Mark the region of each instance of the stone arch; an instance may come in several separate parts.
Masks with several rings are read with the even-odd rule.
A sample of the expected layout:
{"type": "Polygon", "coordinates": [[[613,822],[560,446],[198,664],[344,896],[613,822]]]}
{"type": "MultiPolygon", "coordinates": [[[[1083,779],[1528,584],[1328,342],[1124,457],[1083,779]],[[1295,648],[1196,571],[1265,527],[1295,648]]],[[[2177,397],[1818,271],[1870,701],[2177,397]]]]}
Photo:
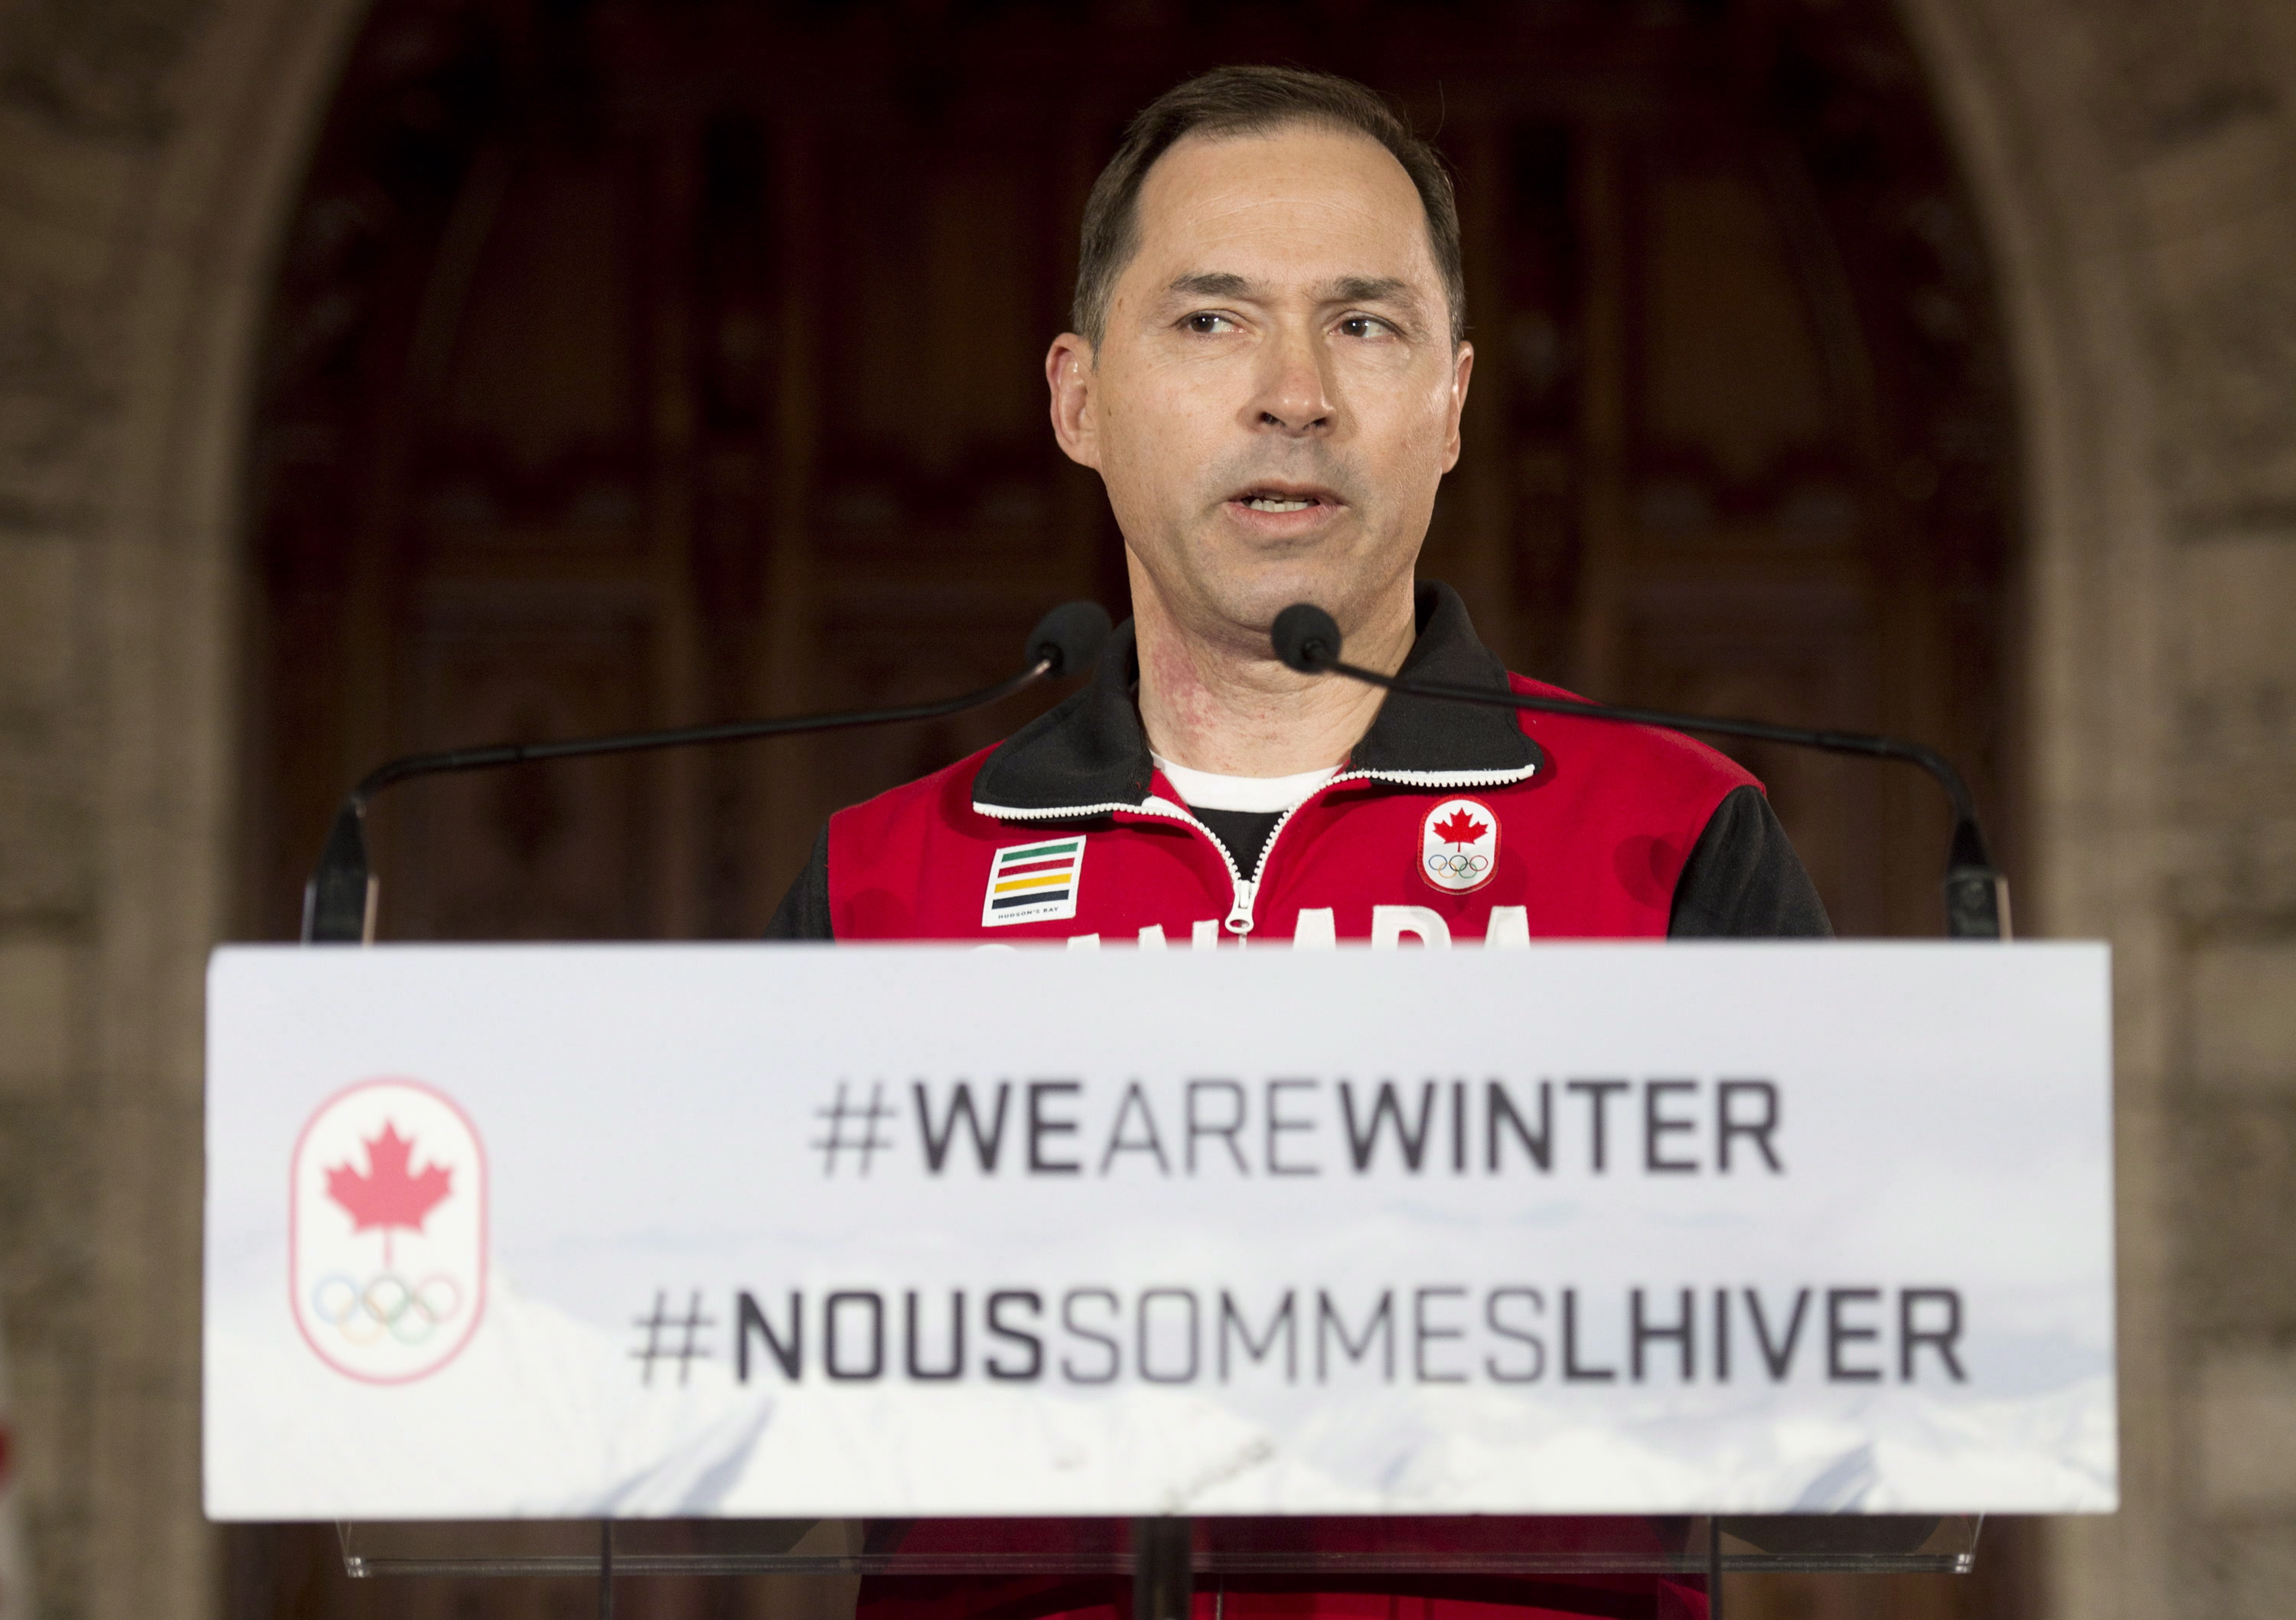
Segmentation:
{"type": "Polygon", "coordinates": [[[0,798],[0,936],[12,1037],[34,1020],[36,1064],[16,1082],[10,1174],[39,1164],[27,1229],[8,1232],[12,1291],[35,1307],[11,1317],[11,1359],[26,1451],[52,1453],[31,1475],[32,1552],[47,1612],[109,1616],[212,1610],[215,1543],[200,1514],[198,1426],[201,987],[207,950],[230,932],[239,517],[246,398],[271,263],[305,151],[362,0],[230,0],[211,9],[21,4],[0,7],[0,284],[7,428],[0,462],[0,669],[20,790],[0,798]]]}
{"type": "Polygon", "coordinates": [[[2285,1300],[2262,1283],[2269,1254],[2286,1251],[2288,1217],[2238,1166],[2290,1150],[2287,1109],[2255,1100],[2258,1082],[2284,1081],[2292,1064],[2271,1010],[2296,996],[2296,836],[2258,766],[2290,757],[2291,608],[2296,585],[2289,444],[2296,426],[2296,306],[2284,271],[2296,235],[2288,172],[2296,150],[2296,17],[2267,3],[2179,6],[2144,0],[1902,0],[1985,221],[2012,333],[2026,453],[2023,705],[2030,868],[2023,892],[2026,931],[2111,941],[2115,953],[2122,1501],[2116,1519],[2056,1521],[2047,1537],[2045,1613],[2117,1616],[2273,1613],[2285,1602],[2270,1546],[2285,1542],[2296,1488],[2253,1460],[2296,1403],[2285,1300]]]}
{"type": "MultiPolygon", "coordinates": [[[[2137,315],[2106,160],[2078,104],[2079,85],[2036,66],[2065,60],[2070,19],[2024,14],[1990,0],[1912,0],[1906,11],[1931,68],[1992,245],[2019,376],[2018,401],[2028,454],[2024,519],[2027,651],[2024,699],[2030,849],[2020,927],[2031,933],[2112,938],[2121,978],[2154,981],[2164,968],[2156,863],[2163,539],[2151,469],[2151,379],[2127,336],[2137,315]]],[[[2162,1322],[2167,1278],[2158,1244],[2161,1187],[2124,1161],[2118,1191],[2122,1246],[2120,1322],[2124,1510],[2115,1537],[2080,1521],[2058,1521],[2046,1537],[2042,1575],[2052,1614],[2171,1615],[2160,1457],[2171,1440],[2161,1426],[2169,1384],[2162,1322]]],[[[2153,997],[2143,996],[2137,1019],[2117,1019],[2118,1115],[2132,1137],[2156,1141],[2163,1054],[2153,997]]]]}

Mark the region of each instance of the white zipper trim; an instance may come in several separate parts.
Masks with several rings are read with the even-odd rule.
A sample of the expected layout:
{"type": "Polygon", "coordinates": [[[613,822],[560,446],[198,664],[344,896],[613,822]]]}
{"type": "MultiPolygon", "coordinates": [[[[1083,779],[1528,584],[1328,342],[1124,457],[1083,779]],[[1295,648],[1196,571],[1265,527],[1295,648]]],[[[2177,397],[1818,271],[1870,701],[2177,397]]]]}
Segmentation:
{"type": "Polygon", "coordinates": [[[1138,812],[1149,809],[1146,803],[1115,802],[1046,808],[1021,808],[998,806],[975,801],[970,806],[975,813],[998,820],[1021,821],[1066,819],[1116,812],[1138,812]]]}
{"type": "Polygon", "coordinates": [[[1464,787],[1507,785],[1525,780],[1537,773],[1538,765],[1534,763],[1516,771],[1498,772],[1367,771],[1353,774],[1366,778],[1422,787],[1464,787]]]}
{"type": "Polygon", "coordinates": [[[1252,906],[1256,893],[1257,866],[1252,879],[1245,879],[1224,842],[1184,806],[1154,795],[1139,807],[1150,814],[1167,815],[1192,826],[1201,832],[1220,856],[1232,881],[1232,904],[1222,926],[1242,940],[1253,928],[1252,906]]]}
{"type": "MultiPolygon", "coordinates": [[[[1270,828],[1260,850],[1250,880],[1238,880],[1235,899],[1225,925],[1241,939],[1247,937],[1254,926],[1253,911],[1260,879],[1281,832],[1300,808],[1331,787],[1348,781],[1370,779],[1374,773],[1367,771],[1339,773],[1283,812],[1270,828]],[[1239,914],[1242,921],[1242,928],[1235,927],[1239,914]]],[[[1226,855],[1226,846],[1215,837],[1214,841],[1226,855]]]]}

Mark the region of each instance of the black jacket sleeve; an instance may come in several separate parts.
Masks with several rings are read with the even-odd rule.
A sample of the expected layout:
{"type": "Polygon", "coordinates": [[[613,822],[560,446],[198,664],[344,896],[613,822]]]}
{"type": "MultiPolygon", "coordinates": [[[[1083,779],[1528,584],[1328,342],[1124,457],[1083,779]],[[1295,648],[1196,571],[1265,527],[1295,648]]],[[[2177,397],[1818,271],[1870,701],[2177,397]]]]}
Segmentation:
{"type": "Polygon", "coordinates": [[[789,888],[766,929],[764,937],[768,940],[828,941],[834,938],[830,909],[827,866],[827,829],[825,824],[806,866],[789,888]]]}
{"type": "Polygon", "coordinates": [[[1712,814],[1678,878],[1672,904],[1670,937],[1830,937],[1833,932],[1821,899],[1760,789],[1746,785],[1730,792],[1712,814]]]}

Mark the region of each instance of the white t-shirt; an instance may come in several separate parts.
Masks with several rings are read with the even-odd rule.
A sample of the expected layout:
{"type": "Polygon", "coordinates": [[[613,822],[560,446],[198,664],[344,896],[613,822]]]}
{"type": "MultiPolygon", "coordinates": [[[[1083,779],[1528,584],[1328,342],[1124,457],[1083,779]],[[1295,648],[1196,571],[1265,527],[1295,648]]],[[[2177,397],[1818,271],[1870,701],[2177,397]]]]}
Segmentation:
{"type": "Polygon", "coordinates": [[[1338,766],[1277,777],[1249,777],[1221,774],[1195,770],[1152,754],[1154,763],[1178,792],[1184,803],[1196,808],[1267,814],[1288,810],[1308,797],[1338,774],[1338,766]]]}

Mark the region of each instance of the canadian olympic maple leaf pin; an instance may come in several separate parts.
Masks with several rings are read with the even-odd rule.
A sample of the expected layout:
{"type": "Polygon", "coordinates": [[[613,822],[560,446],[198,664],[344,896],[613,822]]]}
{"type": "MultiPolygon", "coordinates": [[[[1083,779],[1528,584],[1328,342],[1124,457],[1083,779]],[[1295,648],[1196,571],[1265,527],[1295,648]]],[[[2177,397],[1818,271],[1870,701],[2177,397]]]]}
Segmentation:
{"type": "Polygon", "coordinates": [[[1473,798],[1454,798],[1435,805],[1423,820],[1417,860],[1421,875],[1432,888],[1447,894],[1464,894],[1484,887],[1496,874],[1499,852],[1498,817],[1486,806],[1473,798]]]}
{"type": "Polygon", "coordinates": [[[335,1094],[307,1123],[292,1153],[290,1193],[290,1286],[297,1325],[308,1345],[330,1368],[361,1381],[395,1385],[423,1377],[450,1362],[471,1341],[485,1305],[487,1175],[482,1147],[472,1122],[445,1093],[415,1080],[372,1079],[335,1094]]]}

